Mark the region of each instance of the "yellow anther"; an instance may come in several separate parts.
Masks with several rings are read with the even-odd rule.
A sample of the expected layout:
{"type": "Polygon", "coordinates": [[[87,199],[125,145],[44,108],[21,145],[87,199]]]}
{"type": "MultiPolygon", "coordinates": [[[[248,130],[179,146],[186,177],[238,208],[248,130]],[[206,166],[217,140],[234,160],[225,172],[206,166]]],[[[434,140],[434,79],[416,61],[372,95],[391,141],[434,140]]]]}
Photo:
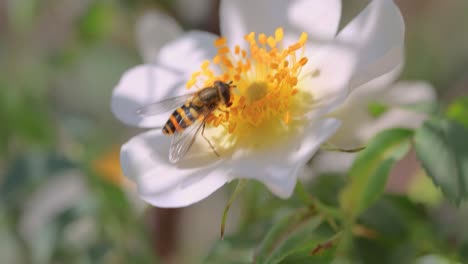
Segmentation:
{"type": "Polygon", "coordinates": [[[233,68],[234,67],[232,63],[228,58],[222,57],[222,62],[225,66],[229,68],[233,68]]]}
{"type": "Polygon", "coordinates": [[[297,85],[298,81],[297,77],[292,77],[290,80],[290,84],[293,86],[297,85]]]}
{"type": "Polygon", "coordinates": [[[304,66],[308,61],[309,60],[305,57],[302,57],[299,62],[299,65],[304,66]]]}
{"type": "Polygon", "coordinates": [[[267,40],[267,38],[265,34],[263,33],[261,33],[258,38],[260,44],[266,44],[267,40]]]}
{"type": "Polygon", "coordinates": [[[186,84],[186,88],[190,88],[195,85],[196,81],[195,79],[192,79],[188,80],[186,84]]]}
{"type": "Polygon", "coordinates": [[[234,77],[235,82],[236,81],[239,81],[241,78],[242,77],[238,74],[237,73],[234,77]]]}
{"type": "Polygon", "coordinates": [[[242,50],[241,53],[242,57],[245,58],[246,58],[247,54],[246,50],[242,50]]]}
{"type": "Polygon", "coordinates": [[[290,53],[299,49],[303,46],[302,45],[301,43],[296,43],[288,47],[288,52],[290,53]]]}
{"type": "Polygon", "coordinates": [[[270,66],[272,69],[278,69],[279,65],[276,63],[271,63],[270,66]]]}
{"type": "Polygon", "coordinates": [[[270,50],[270,54],[273,58],[277,58],[279,54],[278,53],[278,49],[275,47],[274,47],[270,50]]]}
{"type": "Polygon", "coordinates": [[[218,53],[221,54],[226,54],[230,52],[230,49],[227,47],[222,47],[218,49],[218,53]]]}
{"type": "Polygon", "coordinates": [[[280,27],[276,29],[275,32],[275,40],[278,42],[282,41],[284,36],[283,28],[280,27]]]}
{"type": "Polygon", "coordinates": [[[302,45],[306,45],[305,44],[307,41],[308,37],[307,33],[303,32],[301,34],[298,42],[302,45]]]}
{"type": "Polygon", "coordinates": [[[250,43],[255,42],[255,32],[251,32],[245,36],[244,39],[250,43]]]}
{"type": "Polygon", "coordinates": [[[199,71],[195,71],[197,72],[192,73],[191,78],[194,79],[201,75],[201,72],[199,71]]]}
{"type": "Polygon", "coordinates": [[[283,63],[283,67],[286,68],[289,66],[289,62],[288,61],[284,61],[283,63]]]}
{"type": "Polygon", "coordinates": [[[215,64],[219,64],[221,61],[221,57],[218,55],[216,55],[213,59],[213,63],[215,64]]]}
{"type": "Polygon", "coordinates": [[[271,36],[267,38],[267,42],[270,47],[270,48],[274,48],[276,45],[276,40],[271,36]]]}
{"type": "Polygon", "coordinates": [[[296,88],[295,88],[291,91],[291,95],[294,95],[298,93],[298,89],[296,88]]]}
{"type": "Polygon", "coordinates": [[[217,39],[216,39],[214,43],[215,47],[217,47],[218,48],[226,45],[226,38],[222,37],[221,37],[217,39]]]}
{"type": "Polygon", "coordinates": [[[201,67],[203,71],[206,71],[208,68],[210,64],[210,61],[206,60],[202,62],[201,67]]]}
{"type": "Polygon", "coordinates": [[[240,54],[240,51],[241,49],[239,45],[235,45],[235,49],[234,47],[235,51],[235,54],[238,55],[240,54]]]}

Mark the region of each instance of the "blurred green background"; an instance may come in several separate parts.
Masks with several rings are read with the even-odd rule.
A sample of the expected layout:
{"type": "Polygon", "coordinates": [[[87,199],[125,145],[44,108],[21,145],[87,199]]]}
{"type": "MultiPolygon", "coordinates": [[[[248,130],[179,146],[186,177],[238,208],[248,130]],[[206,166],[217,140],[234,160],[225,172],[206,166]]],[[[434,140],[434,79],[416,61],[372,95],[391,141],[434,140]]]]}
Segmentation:
{"type": "MultiPolygon", "coordinates": [[[[216,240],[225,194],[221,193],[188,209],[168,210],[149,208],[138,199],[130,183],[122,179],[118,162],[119,146],[139,131],[122,125],[110,113],[110,99],[112,90],[125,70],[142,62],[136,39],[136,25],[139,17],[149,10],[158,9],[176,18],[185,29],[200,29],[218,33],[217,8],[219,4],[216,0],[94,0],[0,0],[0,258],[3,263],[156,263],[162,261],[168,263],[197,263],[207,254],[212,242],[216,240]],[[190,236],[207,237],[206,245],[190,245],[190,236]],[[212,207],[213,200],[222,202],[212,207]],[[211,229],[206,227],[206,221],[211,222],[211,229]]],[[[405,18],[407,29],[407,61],[401,78],[407,80],[427,80],[434,86],[442,103],[446,103],[462,95],[468,95],[468,1],[452,0],[398,0],[399,5],[405,18]]],[[[344,1],[344,25],[367,1],[344,1]]],[[[230,221],[235,222],[240,212],[232,210],[230,221]]],[[[439,210],[448,210],[453,218],[458,217],[450,207],[439,210]]]]}

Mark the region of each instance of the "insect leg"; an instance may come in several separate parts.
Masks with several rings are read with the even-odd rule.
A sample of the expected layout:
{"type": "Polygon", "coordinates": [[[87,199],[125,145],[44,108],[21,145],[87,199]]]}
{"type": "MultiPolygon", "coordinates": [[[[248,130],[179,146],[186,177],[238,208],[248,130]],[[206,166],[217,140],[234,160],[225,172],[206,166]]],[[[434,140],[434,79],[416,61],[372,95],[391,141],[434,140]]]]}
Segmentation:
{"type": "Polygon", "coordinates": [[[216,155],[216,156],[220,157],[220,156],[217,151],[216,151],[214,147],[207,137],[204,135],[205,127],[206,123],[203,124],[203,125],[201,134],[205,140],[206,140],[213,151],[216,155]]]}

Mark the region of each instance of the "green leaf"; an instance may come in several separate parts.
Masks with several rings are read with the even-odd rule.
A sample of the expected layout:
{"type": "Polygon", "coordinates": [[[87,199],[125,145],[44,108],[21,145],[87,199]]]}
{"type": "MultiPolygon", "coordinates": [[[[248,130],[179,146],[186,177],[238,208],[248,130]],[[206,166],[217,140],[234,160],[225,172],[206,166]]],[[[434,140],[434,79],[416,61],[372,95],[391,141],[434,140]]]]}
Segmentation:
{"type": "Polygon", "coordinates": [[[389,172],[395,162],[401,159],[408,152],[413,131],[405,129],[396,128],[384,131],[378,134],[369,144],[366,149],[360,152],[349,172],[349,178],[350,182],[345,187],[340,195],[340,203],[345,212],[353,219],[375,202],[382,195],[388,176],[389,172]]]}
{"type": "Polygon", "coordinates": [[[0,188],[0,199],[6,202],[9,207],[14,207],[22,202],[22,200],[30,194],[32,189],[33,188],[41,184],[50,177],[56,176],[59,172],[76,168],[75,164],[59,154],[40,151],[29,151],[11,162],[6,170],[5,177],[1,183],[0,188]]]}
{"type": "Polygon", "coordinates": [[[300,210],[281,220],[272,227],[258,249],[255,258],[255,263],[262,264],[269,264],[278,263],[288,256],[303,252],[309,252],[324,239],[314,236],[314,233],[322,221],[320,217],[313,215],[311,211],[307,210],[300,210]]]}
{"type": "Polygon", "coordinates": [[[464,199],[468,198],[468,129],[457,122],[446,119],[434,118],[425,122],[421,128],[417,130],[415,137],[415,146],[417,155],[427,173],[432,179],[435,185],[439,187],[447,199],[458,204],[464,199]]]}
{"type": "Polygon", "coordinates": [[[354,251],[359,257],[361,263],[413,263],[415,257],[421,254],[421,252],[446,252],[448,248],[454,246],[441,239],[440,232],[434,223],[431,223],[431,212],[421,205],[413,202],[404,195],[384,194],[381,199],[374,204],[359,217],[359,223],[363,226],[375,232],[376,237],[355,237],[353,240],[353,247],[354,251]]]}
{"type": "Polygon", "coordinates": [[[383,114],[389,110],[389,107],[386,105],[376,102],[371,102],[368,106],[368,111],[370,115],[374,118],[378,118],[379,117],[383,114]]]}
{"type": "Polygon", "coordinates": [[[425,174],[423,170],[421,170],[415,175],[414,175],[408,184],[407,193],[408,197],[414,202],[420,203],[425,205],[429,207],[436,208],[443,202],[443,195],[441,191],[436,187],[431,179],[425,174]]]}
{"type": "Polygon", "coordinates": [[[103,2],[94,2],[90,7],[88,11],[82,19],[80,25],[80,31],[85,41],[93,41],[97,40],[110,32],[111,32],[112,24],[115,20],[113,6],[107,3],[103,2]]]}
{"type": "Polygon", "coordinates": [[[300,253],[294,254],[285,258],[285,259],[281,261],[281,264],[302,264],[300,263],[309,264],[313,264],[332,263],[333,260],[335,256],[335,252],[334,248],[330,248],[332,249],[328,249],[322,253],[317,254],[315,255],[311,255],[310,252],[304,253],[300,253]]]}
{"type": "Polygon", "coordinates": [[[454,102],[448,107],[447,112],[447,116],[451,119],[457,121],[462,124],[466,127],[468,127],[468,96],[459,99],[454,102]]]}
{"type": "Polygon", "coordinates": [[[311,186],[308,187],[308,191],[317,199],[323,203],[327,205],[332,205],[330,206],[338,207],[339,203],[338,198],[336,194],[342,189],[345,184],[345,179],[343,175],[329,174],[323,174],[314,178],[311,186]]]}

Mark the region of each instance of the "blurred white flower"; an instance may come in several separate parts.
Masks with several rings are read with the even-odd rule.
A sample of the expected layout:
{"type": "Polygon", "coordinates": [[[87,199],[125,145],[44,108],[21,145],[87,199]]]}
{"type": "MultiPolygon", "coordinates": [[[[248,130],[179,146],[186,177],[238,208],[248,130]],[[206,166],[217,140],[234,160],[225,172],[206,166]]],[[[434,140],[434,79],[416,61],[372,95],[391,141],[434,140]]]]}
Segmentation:
{"type": "MultiPolygon", "coordinates": [[[[335,134],[328,141],[341,148],[350,149],[363,146],[374,136],[378,133],[386,129],[394,127],[413,128],[419,127],[425,119],[426,115],[422,113],[408,110],[402,106],[414,104],[430,102],[436,99],[435,91],[431,85],[424,81],[403,81],[395,82],[400,72],[400,66],[392,72],[382,76],[364,85],[351,94],[344,103],[329,115],[342,121],[342,124],[335,134]],[[382,113],[372,113],[372,106],[378,108],[382,108],[382,113]]],[[[347,171],[350,167],[357,153],[345,153],[325,150],[318,153],[312,160],[310,171],[307,172],[308,176],[323,173],[342,173],[347,171]]]]}
{"type": "Polygon", "coordinates": [[[216,1],[210,0],[173,0],[174,5],[175,9],[174,11],[181,20],[185,23],[192,25],[199,25],[210,21],[208,20],[212,19],[210,15],[213,13],[213,9],[216,1]]]}
{"type": "Polygon", "coordinates": [[[126,72],[114,90],[111,109],[119,119],[128,124],[147,128],[163,126],[169,115],[143,116],[136,113],[140,107],[167,98],[186,93],[184,85],[202,87],[213,84],[214,80],[233,81],[236,87],[231,100],[232,106],[225,109],[229,114],[218,110],[210,119],[205,135],[213,142],[221,157],[215,156],[204,140],[197,140],[185,158],[176,164],[169,162],[168,156],[170,141],[159,129],[140,134],[124,144],[121,150],[121,163],[124,174],[136,182],[140,196],[149,203],[161,207],[180,207],[192,204],[206,197],[231,180],[238,178],[254,179],[263,182],[273,193],[282,198],[287,198],[292,194],[299,173],[321,144],[334,134],[341,122],[324,116],[342,103],[353,89],[393,70],[402,63],[403,53],[404,24],[400,12],[392,0],[373,0],[363,11],[336,35],[341,13],[341,0],[307,0],[285,1],[281,0],[239,1],[221,1],[220,14],[222,39],[208,32],[191,31],[163,46],[152,65],[138,66],[126,72]]]}
{"type": "Polygon", "coordinates": [[[182,35],[183,31],[175,19],[168,15],[158,10],[152,10],[144,13],[138,20],[136,26],[136,35],[140,53],[146,63],[151,63],[155,62],[160,50],[164,45],[182,35]]]}

